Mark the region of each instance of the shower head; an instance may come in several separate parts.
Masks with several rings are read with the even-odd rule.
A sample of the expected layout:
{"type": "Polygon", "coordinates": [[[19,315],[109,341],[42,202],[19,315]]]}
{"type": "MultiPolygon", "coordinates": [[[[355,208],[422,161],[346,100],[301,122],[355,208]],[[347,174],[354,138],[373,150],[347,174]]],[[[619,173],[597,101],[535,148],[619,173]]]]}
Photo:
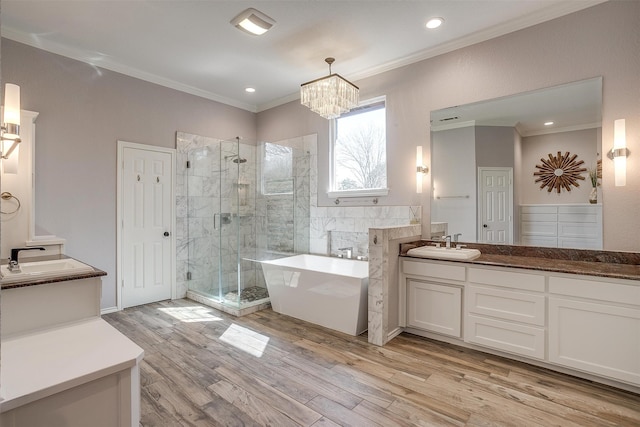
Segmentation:
{"type": "Polygon", "coordinates": [[[246,159],[239,157],[240,156],[236,154],[236,155],[225,156],[225,160],[227,160],[233,158],[233,162],[237,164],[239,164],[247,162],[247,159],[246,159]]]}

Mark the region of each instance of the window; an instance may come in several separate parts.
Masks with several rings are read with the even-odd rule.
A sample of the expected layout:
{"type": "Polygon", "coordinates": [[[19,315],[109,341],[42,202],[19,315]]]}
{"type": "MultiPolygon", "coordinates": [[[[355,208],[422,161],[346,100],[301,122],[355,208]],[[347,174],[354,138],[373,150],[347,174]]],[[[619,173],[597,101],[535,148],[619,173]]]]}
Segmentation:
{"type": "Polygon", "coordinates": [[[293,148],[266,142],[264,146],[263,179],[263,194],[291,194],[293,191],[293,174],[292,163],[293,148]]]}
{"type": "Polygon", "coordinates": [[[349,112],[334,120],[332,155],[332,192],[351,192],[357,194],[367,193],[372,194],[386,195],[387,191],[386,143],[386,111],[384,98],[378,98],[364,103],[349,112]]]}

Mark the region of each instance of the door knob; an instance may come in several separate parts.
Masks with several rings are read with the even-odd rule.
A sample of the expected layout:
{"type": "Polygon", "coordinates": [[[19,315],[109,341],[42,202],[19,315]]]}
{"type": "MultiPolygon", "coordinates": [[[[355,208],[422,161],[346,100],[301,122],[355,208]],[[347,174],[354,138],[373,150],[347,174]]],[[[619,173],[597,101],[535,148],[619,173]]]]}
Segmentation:
{"type": "Polygon", "coordinates": [[[483,228],[488,228],[488,225],[487,224],[483,224],[483,228]]]}
{"type": "Polygon", "coordinates": [[[167,237],[171,234],[167,231],[166,231],[162,234],[166,237],[167,237]]]}

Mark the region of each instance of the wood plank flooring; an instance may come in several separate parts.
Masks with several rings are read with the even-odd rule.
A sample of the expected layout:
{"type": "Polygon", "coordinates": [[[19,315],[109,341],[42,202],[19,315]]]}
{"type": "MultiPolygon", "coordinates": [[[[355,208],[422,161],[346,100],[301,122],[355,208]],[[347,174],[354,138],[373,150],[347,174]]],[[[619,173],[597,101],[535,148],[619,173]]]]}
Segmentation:
{"type": "Polygon", "coordinates": [[[141,426],[386,426],[640,426],[640,395],[635,394],[495,356],[402,333],[384,347],[369,345],[365,335],[352,337],[266,310],[236,318],[189,300],[176,300],[135,307],[102,317],[143,348],[146,354],[141,365],[141,426]]]}

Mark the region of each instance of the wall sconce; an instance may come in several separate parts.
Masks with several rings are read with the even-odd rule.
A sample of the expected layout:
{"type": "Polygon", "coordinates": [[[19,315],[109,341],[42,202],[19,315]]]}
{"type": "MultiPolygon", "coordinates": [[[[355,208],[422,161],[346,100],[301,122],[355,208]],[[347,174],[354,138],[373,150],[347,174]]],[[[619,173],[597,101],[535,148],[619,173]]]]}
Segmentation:
{"type": "Polygon", "coordinates": [[[423,164],[422,146],[417,146],[416,153],[416,192],[420,194],[422,191],[423,176],[427,174],[429,170],[428,167],[423,164]]]}
{"type": "MultiPolygon", "coordinates": [[[[0,129],[0,138],[2,143],[1,152],[1,157],[4,164],[8,160],[10,155],[17,150],[20,139],[20,88],[18,85],[6,83],[5,87],[4,100],[4,107],[3,120],[0,129]],[[9,141],[11,144],[6,150],[5,147],[9,141]]],[[[12,164],[17,162],[17,153],[14,156],[12,164]]],[[[5,164],[5,171],[8,172],[8,165],[5,164]]]]}
{"type": "Polygon", "coordinates": [[[618,119],[614,121],[614,144],[612,150],[607,155],[614,163],[614,177],[615,186],[626,186],[626,159],[630,153],[626,146],[626,140],[625,119],[618,119]]]}

